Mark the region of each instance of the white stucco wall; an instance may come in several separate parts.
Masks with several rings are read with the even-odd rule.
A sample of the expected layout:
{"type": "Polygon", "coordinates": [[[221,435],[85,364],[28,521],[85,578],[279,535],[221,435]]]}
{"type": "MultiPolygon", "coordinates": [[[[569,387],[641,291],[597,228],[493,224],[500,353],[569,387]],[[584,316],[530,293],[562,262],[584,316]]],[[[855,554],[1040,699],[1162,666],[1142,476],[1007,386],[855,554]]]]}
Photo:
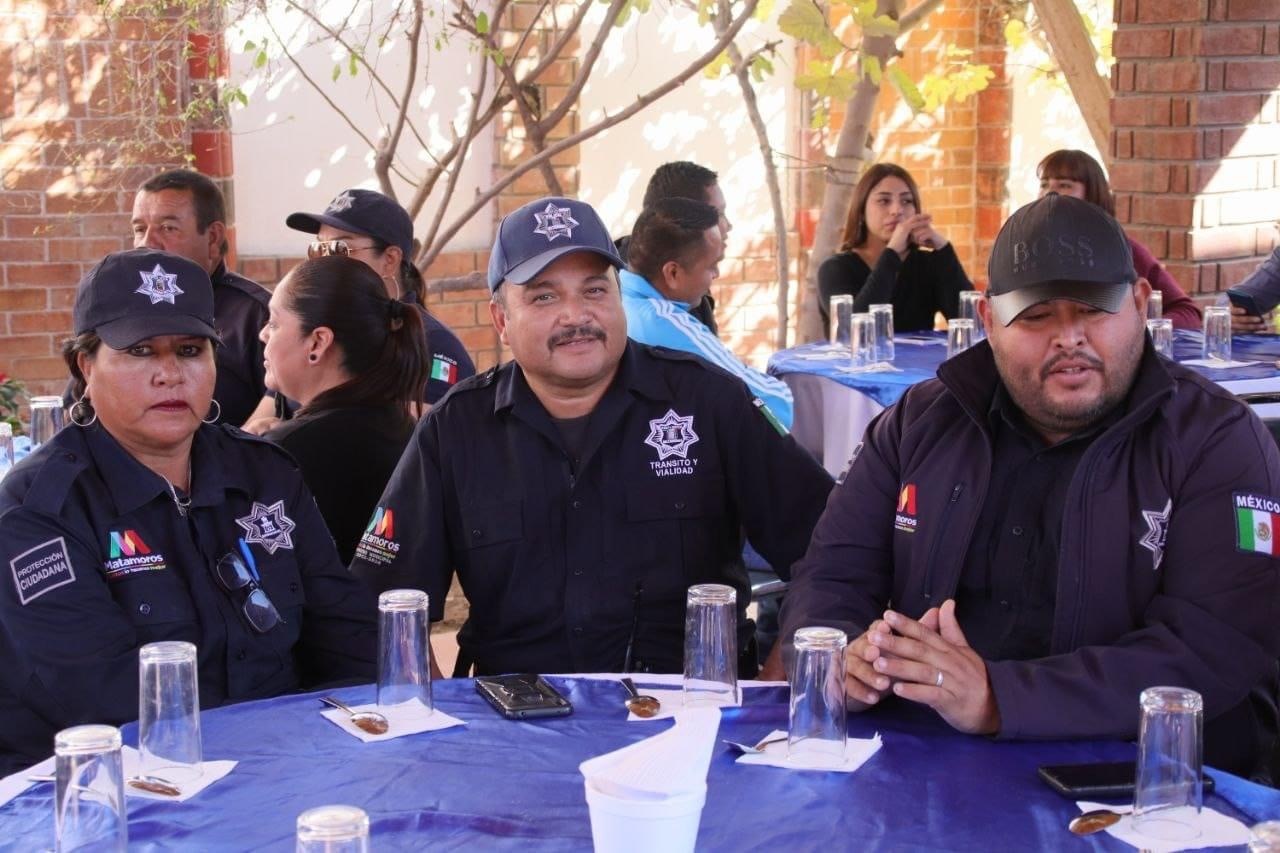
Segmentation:
{"type": "MultiPolygon", "coordinates": [[[[240,85],[249,98],[249,105],[231,109],[235,159],[237,243],[243,255],[299,255],[307,238],[285,227],[284,218],[293,211],[319,212],[342,189],[352,187],[379,189],[372,170],[373,152],[304,78],[305,71],[368,137],[375,140],[394,115],[390,99],[362,68],[354,78],[347,73],[347,52],[311,44],[323,35],[319,27],[280,3],[272,3],[269,21],[256,11],[245,14],[227,33],[232,55],[231,81],[240,85]],[[255,51],[243,50],[246,42],[267,43],[271,62],[263,68],[254,68],[255,51]],[[279,47],[283,37],[304,71],[294,68],[279,47]],[[335,63],[344,69],[338,81],[331,80],[335,63]]],[[[459,38],[426,56],[412,100],[412,116],[427,146],[426,150],[406,129],[400,167],[419,176],[429,167],[429,152],[441,151],[451,144],[450,120],[461,128],[478,71],[478,59],[459,38]]],[[[390,2],[322,2],[314,4],[322,20],[352,36],[368,29],[370,20],[383,21],[390,2]]],[[[370,61],[398,97],[404,84],[407,65],[405,26],[390,28],[388,41],[379,49],[375,37],[369,43],[370,61]]],[[[492,132],[485,132],[474,142],[448,214],[458,212],[491,177],[492,132]]],[[[486,248],[491,240],[491,213],[474,218],[451,244],[457,249],[486,248]]],[[[416,233],[421,238],[438,206],[438,188],[416,219],[416,233]]],[[[402,204],[410,198],[409,184],[397,178],[394,185],[402,204]]],[[[438,17],[426,25],[433,31],[440,29],[438,17]]]]}

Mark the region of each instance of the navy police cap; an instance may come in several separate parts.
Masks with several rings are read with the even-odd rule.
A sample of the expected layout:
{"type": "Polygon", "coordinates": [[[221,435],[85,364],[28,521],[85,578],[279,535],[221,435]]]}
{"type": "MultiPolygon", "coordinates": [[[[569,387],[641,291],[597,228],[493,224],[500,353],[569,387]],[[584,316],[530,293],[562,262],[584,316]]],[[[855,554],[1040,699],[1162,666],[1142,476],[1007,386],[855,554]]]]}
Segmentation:
{"type": "Polygon", "coordinates": [[[584,251],[595,253],[620,270],[624,265],[604,224],[594,209],[588,203],[561,197],[547,197],[527,204],[506,216],[500,224],[490,257],[488,271],[488,286],[494,292],[505,280],[520,285],[526,284],[559,257],[570,253],[584,251]]]}
{"type": "Polygon", "coordinates": [[[145,248],[110,253],[80,280],[73,311],[74,334],[93,332],[112,349],[126,349],[145,339],[160,335],[190,335],[221,341],[215,329],[213,287],[207,271],[190,260],[176,255],[145,248]]]}
{"type": "Polygon", "coordinates": [[[400,247],[404,260],[413,260],[413,222],[406,210],[391,198],[377,191],[361,189],[346,189],[333,198],[323,213],[315,214],[296,212],[287,216],[286,225],[290,228],[315,235],[323,224],[345,231],[371,236],[387,244],[400,247]]]}

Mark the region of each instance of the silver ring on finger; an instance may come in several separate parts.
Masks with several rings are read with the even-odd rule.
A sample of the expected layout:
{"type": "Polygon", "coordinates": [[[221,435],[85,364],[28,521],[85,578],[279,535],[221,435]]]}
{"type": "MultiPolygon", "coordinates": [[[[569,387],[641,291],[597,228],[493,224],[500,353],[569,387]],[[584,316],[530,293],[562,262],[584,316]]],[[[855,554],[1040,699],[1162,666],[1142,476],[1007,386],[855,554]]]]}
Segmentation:
{"type": "Polygon", "coordinates": [[[935,685],[936,687],[941,688],[944,682],[944,677],[943,672],[939,669],[936,676],[935,685]]]}

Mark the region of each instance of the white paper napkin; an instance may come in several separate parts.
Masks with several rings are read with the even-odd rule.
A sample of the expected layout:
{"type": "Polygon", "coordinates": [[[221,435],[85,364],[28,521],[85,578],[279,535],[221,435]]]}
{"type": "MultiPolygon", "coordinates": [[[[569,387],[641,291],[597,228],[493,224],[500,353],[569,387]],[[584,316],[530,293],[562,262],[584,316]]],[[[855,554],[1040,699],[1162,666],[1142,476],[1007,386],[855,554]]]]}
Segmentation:
{"type": "Polygon", "coordinates": [[[779,767],[784,769],[850,773],[854,772],[879,751],[882,745],[882,740],[879,733],[868,739],[848,738],[846,744],[844,762],[837,766],[821,766],[800,760],[794,760],[788,757],[787,731],[776,730],[760,739],[764,740],[779,737],[784,739],[777,742],[767,745],[763,753],[743,754],[737,759],[737,763],[779,767]]]}
{"type": "Polygon", "coordinates": [[[580,764],[580,771],[597,789],[614,796],[636,799],[661,799],[692,792],[704,787],[720,721],[719,708],[699,707],[681,710],[675,717],[675,725],[662,733],[606,754],[589,759],[580,764]]]}
{"type": "Polygon", "coordinates": [[[1201,359],[1183,360],[1178,363],[1187,366],[1203,367],[1215,369],[1231,369],[1245,367],[1260,364],[1264,364],[1267,362],[1255,361],[1236,361],[1234,360],[1226,361],[1219,359],[1201,359]]]}
{"type": "Polygon", "coordinates": [[[889,362],[876,362],[859,368],[848,365],[838,365],[836,369],[842,372],[859,374],[866,373],[893,372],[903,372],[902,368],[898,368],[889,362]]]}
{"type": "MultiPolygon", "coordinates": [[[[657,714],[649,717],[641,717],[629,712],[627,718],[628,722],[648,722],[670,718],[684,709],[683,676],[676,676],[676,683],[681,685],[679,689],[648,688],[637,683],[637,692],[656,698],[660,703],[660,708],[657,714]]],[[[744,699],[746,689],[768,686],[785,686],[786,682],[752,682],[739,682],[739,690],[744,699]]],[[[716,706],[707,706],[716,710],[741,706],[741,701],[735,703],[716,706]]],[[[657,680],[656,676],[646,674],[642,676],[645,680],[657,680]]],[[[625,689],[620,686],[624,700],[626,696],[625,689]]]]}
{"type": "Polygon", "coordinates": [[[896,336],[895,343],[899,345],[905,344],[910,345],[919,345],[928,346],[933,345],[942,346],[947,342],[942,338],[901,336],[896,336]]]}
{"type": "Polygon", "coordinates": [[[1141,850],[1153,853],[1170,853],[1174,851],[1214,847],[1247,845],[1251,837],[1250,829],[1240,821],[1208,807],[1202,809],[1197,821],[1201,834],[1193,840],[1177,842],[1152,838],[1142,834],[1135,829],[1130,815],[1132,805],[1110,805],[1079,800],[1076,805],[1084,812],[1100,809],[1108,809],[1126,816],[1105,830],[1112,836],[1141,850]]]}
{"type": "Polygon", "coordinates": [[[370,704],[351,706],[355,712],[375,711],[387,717],[389,727],[386,733],[378,735],[372,734],[357,727],[350,722],[350,716],[344,711],[334,708],[321,711],[322,715],[343,730],[365,742],[383,741],[414,734],[465,725],[464,721],[438,710],[431,710],[415,699],[394,706],[380,707],[375,704],[370,704]]]}
{"type": "MultiPolygon", "coordinates": [[[[185,802],[232,771],[238,762],[227,760],[202,762],[202,775],[198,780],[177,784],[183,793],[175,797],[139,790],[127,784],[127,780],[141,773],[141,758],[138,749],[125,745],[122,749],[122,768],[126,783],[124,787],[126,796],[168,802],[185,802]]],[[[29,777],[46,776],[55,773],[55,759],[51,757],[36,765],[0,779],[0,807],[37,783],[29,777]]],[[[152,774],[163,778],[163,773],[152,774]]]]}

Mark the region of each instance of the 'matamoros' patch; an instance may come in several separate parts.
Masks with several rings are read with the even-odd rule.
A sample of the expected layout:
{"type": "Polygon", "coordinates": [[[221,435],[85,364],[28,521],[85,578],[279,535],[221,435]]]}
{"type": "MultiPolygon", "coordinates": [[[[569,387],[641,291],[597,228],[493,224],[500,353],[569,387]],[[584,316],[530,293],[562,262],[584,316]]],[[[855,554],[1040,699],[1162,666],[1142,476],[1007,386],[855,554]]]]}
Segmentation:
{"type": "Polygon", "coordinates": [[[75,581],[75,576],[62,536],[41,544],[16,556],[9,562],[19,598],[24,606],[47,592],[75,581]]]}

